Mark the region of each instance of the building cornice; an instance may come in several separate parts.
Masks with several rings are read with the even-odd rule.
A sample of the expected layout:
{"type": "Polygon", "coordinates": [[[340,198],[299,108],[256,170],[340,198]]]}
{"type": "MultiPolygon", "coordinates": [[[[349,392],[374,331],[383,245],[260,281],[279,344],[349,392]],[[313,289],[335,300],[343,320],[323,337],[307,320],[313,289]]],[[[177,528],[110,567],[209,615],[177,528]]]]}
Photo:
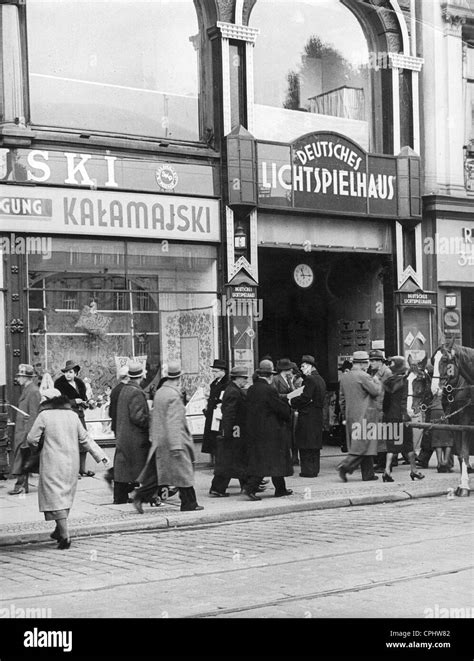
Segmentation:
{"type": "Polygon", "coordinates": [[[248,26],[218,21],[216,24],[220,30],[223,38],[245,41],[254,45],[257,37],[260,32],[260,29],[251,27],[248,26]]]}

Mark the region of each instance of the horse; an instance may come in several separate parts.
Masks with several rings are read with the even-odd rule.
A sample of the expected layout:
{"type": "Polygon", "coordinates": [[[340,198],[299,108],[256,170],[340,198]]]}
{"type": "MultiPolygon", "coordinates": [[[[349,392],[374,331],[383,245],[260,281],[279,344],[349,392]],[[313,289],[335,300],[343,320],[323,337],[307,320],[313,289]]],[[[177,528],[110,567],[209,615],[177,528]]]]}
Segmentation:
{"type": "MultiPolygon", "coordinates": [[[[453,425],[469,425],[474,422],[474,349],[457,345],[452,340],[436,349],[432,357],[433,373],[431,388],[433,395],[442,390],[442,404],[446,419],[453,425]]],[[[465,462],[468,472],[471,472],[469,465],[470,450],[469,443],[470,431],[455,431],[455,451],[458,456],[461,470],[465,462]]]]}

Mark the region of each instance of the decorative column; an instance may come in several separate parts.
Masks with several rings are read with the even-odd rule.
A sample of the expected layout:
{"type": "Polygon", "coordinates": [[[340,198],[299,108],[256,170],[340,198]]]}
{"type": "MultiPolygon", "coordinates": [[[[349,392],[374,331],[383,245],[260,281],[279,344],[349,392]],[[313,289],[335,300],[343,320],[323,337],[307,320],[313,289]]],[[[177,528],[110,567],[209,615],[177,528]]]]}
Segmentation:
{"type": "Polygon", "coordinates": [[[420,120],[419,97],[419,74],[424,62],[423,58],[391,52],[389,52],[389,59],[392,69],[393,101],[394,133],[394,154],[397,155],[402,147],[407,145],[400,145],[400,106],[399,83],[399,70],[408,70],[412,72],[411,78],[412,84],[412,111],[413,133],[413,149],[418,155],[420,152],[420,120]]]}
{"type": "Polygon", "coordinates": [[[25,83],[23,73],[23,51],[22,47],[19,14],[19,7],[15,4],[0,4],[0,65],[1,69],[0,80],[0,140],[3,145],[24,145],[30,143],[30,133],[26,127],[25,92],[25,83]]]}

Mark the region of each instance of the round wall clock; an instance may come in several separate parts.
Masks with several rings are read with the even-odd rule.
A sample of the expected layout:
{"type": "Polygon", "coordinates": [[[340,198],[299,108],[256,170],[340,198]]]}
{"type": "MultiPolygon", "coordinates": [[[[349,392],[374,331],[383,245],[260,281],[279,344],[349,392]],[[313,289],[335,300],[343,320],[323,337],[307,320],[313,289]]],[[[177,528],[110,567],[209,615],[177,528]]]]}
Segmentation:
{"type": "Polygon", "coordinates": [[[314,274],[312,269],[309,265],[305,264],[300,264],[295,267],[294,272],[294,279],[297,285],[303,288],[308,288],[313,284],[314,278],[314,274]]]}

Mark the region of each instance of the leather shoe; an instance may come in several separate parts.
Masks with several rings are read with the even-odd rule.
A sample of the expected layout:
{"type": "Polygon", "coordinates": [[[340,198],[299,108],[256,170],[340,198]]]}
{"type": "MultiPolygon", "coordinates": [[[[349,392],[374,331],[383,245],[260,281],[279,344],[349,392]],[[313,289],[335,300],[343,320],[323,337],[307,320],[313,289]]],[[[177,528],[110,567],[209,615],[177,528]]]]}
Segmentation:
{"type": "Polygon", "coordinates": [[[138,513],[142,514],[144,513],[143,506],[141,499],[139,497],[135,496],[132,501],[134,506],[138,513]]]}
{"type": "Polygon", "coordinates": [[[202,510],[205,508],[202,506],[196,505],[195,507],[189,508],[181,508],[181,511],[197,511],[202,510]]]}
{"type": "Polygon", "coordinates": [[[318,474],[312,474],[300,473],[299,476],[305,478],[313,478],[318,476],[318,474]]]}
{"type": "Polygon", "coordinates": [[[347,482],[347,475],[345,470],[343,467],[339,467],[341,468],[338,468],[338,472],[339,476],[343,482],[347,482]]]}
{"type": "Polygon", "coordinates": [[[10,495],[17,495],[22,493],[25,492],[25,488],[22,486],[18,487],[15,487],[7,493],[10,495]]]}
{"type": "Polygon", "coordinates": [[[379,479],[377,475],[375,475],[369,478],[367,478],[364,480],[362,481],[372,481],[377,480],[379,479]]]}
{"type": "Polygon", "coordinates": [[[60,537],[58,541],[57,549],[63,550],[68,549],[70,548],[71,544],[71,539],[69,538],[64,538],[60,537]]]}
{"type": "Polygon", "coordinates": [[[288,496],[292,494],[293,494],[293,490],[289,489],[287,489],[281,492],[275,492],[274,497],[279,497],[288,496]]]}
{"type": "Polygon", "coordinates": [[[246,492],[246,494],[249,498],[250,500],[255,501],[260,501],[262,500],[260,496],[256,495],[256,493],[252,492],[246,492]]]}
{"type": "Polygon", "coordinates": [[[216,497],[228,497],[229,495],[229,494],[225,492],[223,493],[217,491],[210,488],[209,495],[216,497]]]}

